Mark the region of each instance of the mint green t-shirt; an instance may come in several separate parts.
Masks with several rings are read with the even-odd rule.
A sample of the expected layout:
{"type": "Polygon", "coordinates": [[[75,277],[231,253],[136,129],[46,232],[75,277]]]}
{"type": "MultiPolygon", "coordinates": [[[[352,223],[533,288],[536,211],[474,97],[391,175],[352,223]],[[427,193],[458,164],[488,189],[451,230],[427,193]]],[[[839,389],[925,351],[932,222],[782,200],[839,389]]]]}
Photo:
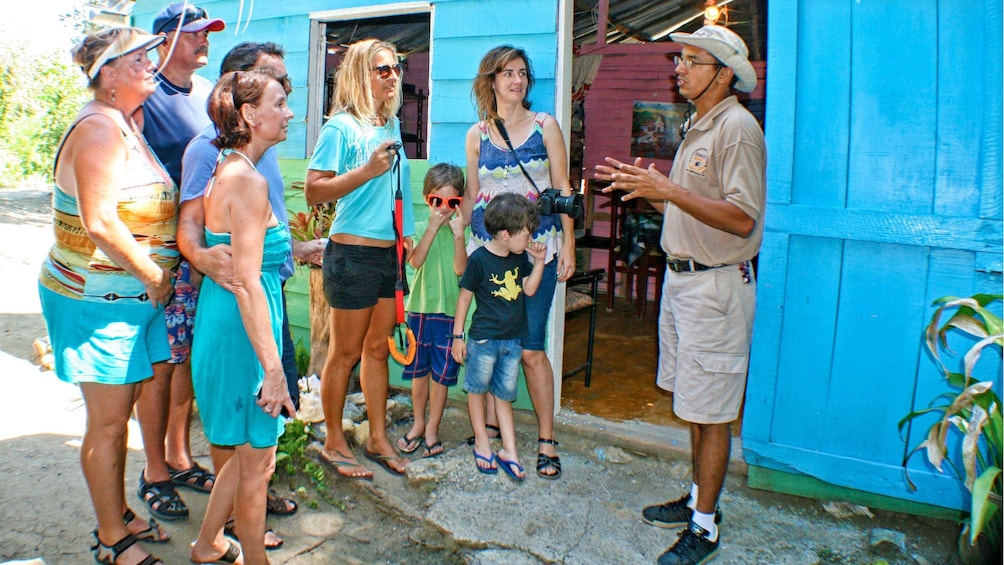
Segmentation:
{"type": "MultiPolygon", "coordinates": [[[[455,317],[457,301],[459,296],[459,277],[454,270],[454,242],[452,232],[448,224],[444,223],[437,232],[424,263],[416,270],[414,278],[409,284],[410,292],[407,298],[406,308],[407,312],[428,314],[439,313],[455,317]]],[[[416,247],[429,224],[428,220],[416,222],[413,242],[416,247]]]]}

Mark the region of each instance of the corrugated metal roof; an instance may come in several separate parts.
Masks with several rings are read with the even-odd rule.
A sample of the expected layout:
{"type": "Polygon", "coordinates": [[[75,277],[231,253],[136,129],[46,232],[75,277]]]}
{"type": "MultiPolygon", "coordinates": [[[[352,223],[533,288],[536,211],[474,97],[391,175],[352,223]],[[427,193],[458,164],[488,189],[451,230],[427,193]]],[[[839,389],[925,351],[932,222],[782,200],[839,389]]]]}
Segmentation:
{"type": "MultiPolygon", "coordinates": [[[[609,0],[606,35],[606,44],[625,43],[670,42],[669,33],[677,31],[692,32],[704,25],[703,13],[707,4],[705,0],[609,0]]],[[[725,8],[718,25],[726,25],[745,39],[750,48],[752,59],[765,59],[761,47],[764,43],[756,39],[766,37],[766,0],[717,0],[716,7],[725,8]]],[[[573,42],[578,45],[596,43],[601,0],[573,0],[574,11],[573,42]]]]}

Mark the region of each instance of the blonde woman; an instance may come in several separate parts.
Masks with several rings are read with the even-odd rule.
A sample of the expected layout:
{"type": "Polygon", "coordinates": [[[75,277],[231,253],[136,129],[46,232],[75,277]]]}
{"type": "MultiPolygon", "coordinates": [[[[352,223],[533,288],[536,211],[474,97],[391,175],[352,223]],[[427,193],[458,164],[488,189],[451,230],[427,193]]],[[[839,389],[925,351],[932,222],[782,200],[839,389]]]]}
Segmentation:
{"type": "Polygon", "coordinates": [[[330,308],[330,348],[322,373],[322,403],[328,433],[320,456],[344,476],[371,480],[373,472],[359,463],[346,441],[341,422],[350,374],[355,364],[361,361],[360,377],[371,431],[363,455],[392,474],[403,474],[407,460],[399,457],[386,432],[389,348],[386,340],[395,326],[395,287],[398,282],[399,262],[395,247],[396,237],[403,237],[407,248],[414,232],[408,162],[401,148],[400,125],[396,115],[401,103],[401,68],[395,45],[369,38],[350,45],[337,72],[332,114],[321,130],[306,176],[305,195],[308,205],[337,201],[336,213],[323,259],[324,289],[330,308]],[[396,236],[393,213],[398,187],[403,199],[403,227],[396,236]]]}
{"type": "Polygon", "coordinates": [[[55,162],[53,196],[55,242],[43,263],[39,280],[39,294],[55,357],[55,370],[59,379],[79,385],[85,403],[86,427],[80,453],[81,465],[97,518],[92,549],[97,562],[150,565],[161,562],[144,551],[135,541],[167,542],[169,537],[154,520],[140,521],[125,504],[123,480],[128,420],[142,381],[171,371],[164,308],[173,295],[172,272],[179,261],[176,240],[177,188],[149,148],[132,115],[156,88],[148,51],[163,41],[163,37],[148,35],[137,29],[118,27],[90,34],[74,49],[73,58],[87,76],[93,97],[80,111],[62,140],[55,162]]]}

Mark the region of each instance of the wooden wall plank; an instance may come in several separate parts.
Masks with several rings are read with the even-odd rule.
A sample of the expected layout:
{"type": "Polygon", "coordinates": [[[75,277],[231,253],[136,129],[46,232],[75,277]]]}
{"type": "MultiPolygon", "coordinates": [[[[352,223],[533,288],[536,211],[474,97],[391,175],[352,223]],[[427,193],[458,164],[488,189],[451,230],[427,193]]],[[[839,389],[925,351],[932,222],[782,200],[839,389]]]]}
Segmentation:
{"type": "Polygon", "coordinates": [[[897,423],[911,408],[911,399],[916,377],[916,361],[920,345],[918,335],[923,323],[928,252],[925,248],[848,240],[845,244],[838,310],[839,323],[833,343],[834,359],[827,411],[822,415],[828,426],[823,441],[827,452],[882,464],[899,465],[902,442],[897,431],[897,423]]]}
{"type": "MultiPolygon", "coordinates": [[[[981,184],[980,162],[983,158],[981,152],[972,150],[980,143],[985,116],[982,111],[973,111],[974,107],[982,108],[988,79],[999,83],[998,77],[989,77],[983,72],[974,72],[970,65],[948,64],[937,67],[937,129],[936,180],[934,210],[937,215],[974,216],[979,212],[981,184]]],[[[938,51],[947,61],[963,61],[982,51],[986,41],[981,27],[973,25],[969,11],[939,7],[939,32],[936,38],[938,51]]]]}
{"type": "MultiPolygon", "coordinates": [[[[553,1],[527,0],[480,0],[461,2],[438,2],[436,8],[437,13],[436,38],[460,37],[485,38],[494,38],[497,44],[510,42],[510,31],[526,34],[540,34],[552,36],[552,41],[557,31],[557,3],[553,1]],[[501,28],[511,27],[504,34],[501,28]],[[515,14],[519,14],[519,18],[510,18],[515,14]],[[504,23],[511,19],[511,24],[504,23]]],[[[469,56],[480,57],[481,51],[468,52],[469,56]]]]}
{"type": "Polygon", "coordinates": [[[778,371],[782,330],[785,314],[785,302],[788,264],[789,235],[773,229],[765,231],[759,257],[759,271],[757,275],[757,305],[743,419],[744,454],[747,441],[751,439],[763,442],[769,442],[775,413],[774,397],[777,389],[778,371]]]}
{"type": "MultiPolygon", "coordinates": [[[[851,3],[816,0],[800,5],[798,43],[800,52],[811,53],[812,57],[798,57],[797,62],[796,81],[794,145],[797,149],[794,156],[791,185],[791,203],[843,208],[846,198],[847,173],[849,145],[851,51],[849,34],[851,3]]],[[[774,158],[772,146],[771,153],[769,160],[774,158]]]]}
{"type": "Polygon", "coordinates": [[[984,53],[982,60],[985,68],[983,74],[988,78],[985,90],[985,98],[980,110],[984,117],[979,148],[983,160],[980,164],[981,176],[981,192],[979,217],[1001,219],[1004,208],[1004,156],[1001,124],[1004,120],[1004,95],[1002,81],[998,79],[1004,75],[1004,61],[1001,38],[1004,33],[1004,7],[999,0],[984,0],[982,10],[984,17],[980,19],[984,27],[985,43],[976,53],[984,53]]]}
{"type": "Polygon", "coordinates": [[[768,229],[798,234],[933,247],[964,249],[974,251],[1002,252],[1002,225],[1000,221],[968,218],[892,213],[852,209],[841,209],[794,205],[786,206],[776,204],[768,207],[766,218],[768,229]]]}
{"type": "Polygon", "coordinates": [[[932,40],[938,33],[935,3],[928,2],[905,9],[903,4],[896,2],[858,2],[853,4],[851,23],[852,74],[850,82],[852,109],[850,126],[851,138],[847,203],[850,208],[915,213],[930,213],[933,204],[932,191],[936,139],[938,46],[932,40]]]}
{"type": "MultiPolygon", "coordinates": [[[[916,491],[909,490],[903,478],[903,471],[898,461],[893,464],[882,464],[869,461],[853,456],[841,456],[819,450],[820,446],[790,446],[764,442],[743,437],[743,453],[748,463],[781,471],[805,474],[832,484],[894,497],[913,502],[929,504],[945,508],[960,509],[968,507],[969,494],[958,481],[943,473],[917,471],[911,473],[910,478],[918,487],[916,491]]],[[[865,435],[873,433],[869,429],[865,435]]]]}
{"type": "MultiPolygon", "coordinates": [[[[798,0],[771,0],[768,11],[768,40],[771,47],[767,53],[767,65],[770,70],[770,79],[766,86],[767,105],[765,112],[765,134],[768,148],[767,175],[768,184],[767,197],[769,203],[791,203],[793,169],[795,153],[795,120],[797,72],[797,65],[799,58],[799,18],[800,8],[798,0]]],[[[803,97],[814,93],[801,93],[803,97]]]]}
{"type": "MultiPolygon", "coordinates": [[[[837,239],[791,237],[788,252],[785,293],[786,308],[782,327],[774,395],[775,413],[779,415],[798,414],[799,425],[793,426],[788,416],[775,417],[771,423],[770,441],[782,444],[804,446],[821,444],[825,430],[832,424],[822,417],[826,413],[832,379],[833,345],[838,323],[837,319],[843,242],[837,239]]],[[[761,270],[771,268],[761,259],[761,270]]]]}

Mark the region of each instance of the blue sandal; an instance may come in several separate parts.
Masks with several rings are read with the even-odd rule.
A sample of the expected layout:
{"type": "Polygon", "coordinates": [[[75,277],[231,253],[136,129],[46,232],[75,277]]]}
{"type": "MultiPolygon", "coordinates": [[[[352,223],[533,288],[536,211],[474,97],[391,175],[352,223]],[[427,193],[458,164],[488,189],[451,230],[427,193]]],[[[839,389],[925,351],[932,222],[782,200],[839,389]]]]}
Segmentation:
{"type": "Polygon", "coordinates": [[[524,467],[514,460],[507,460],[499,455],[495,455],[500,465],[502,470],[514,480],[518,482],[523,482],[525,478],[525,471],[524,467]]]}
{"type": "Polygon", "coordinates": [[[498,468],[495,463],[496,455],[493,451],[490,456],[486,457],[477,453],[476,449],[471,449],[475,459],[476,468],[480,472],[486,474],[497,474],[498,468]],[[486,468],[478,465],[478,460],[486,463],[490,466],[486,468]]]}

